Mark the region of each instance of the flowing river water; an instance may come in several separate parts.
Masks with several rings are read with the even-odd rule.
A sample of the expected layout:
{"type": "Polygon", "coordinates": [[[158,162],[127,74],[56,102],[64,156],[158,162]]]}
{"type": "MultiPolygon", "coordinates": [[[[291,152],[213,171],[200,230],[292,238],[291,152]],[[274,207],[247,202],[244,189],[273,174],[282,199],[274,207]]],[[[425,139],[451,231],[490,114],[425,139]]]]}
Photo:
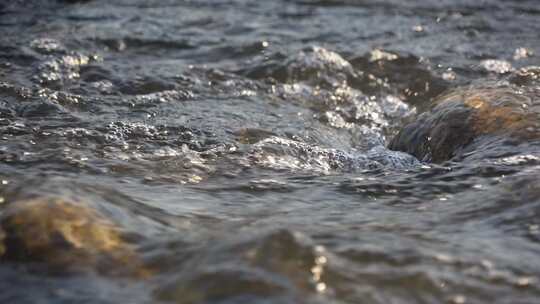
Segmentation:
{"type": "Polygon", "coordinates": [[[540,303],[540,6],[537,0],[273,0],[96,0],[92,1],[16,0],[0,2],[0,303],[540,303]]]}

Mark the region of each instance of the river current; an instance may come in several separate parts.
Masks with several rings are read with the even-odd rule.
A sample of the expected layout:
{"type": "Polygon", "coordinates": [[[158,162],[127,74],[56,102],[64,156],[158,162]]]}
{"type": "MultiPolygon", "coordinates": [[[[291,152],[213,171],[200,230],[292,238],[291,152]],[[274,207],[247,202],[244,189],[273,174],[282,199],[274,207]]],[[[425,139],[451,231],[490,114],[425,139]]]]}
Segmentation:
{"type": "MultiPolygon", "coordinates": [[[[530,139],[484,141],[452,158],[438,158],[435,152],[424,157],[390,143],[399,131],[428,110],[441,94],[462,88],[502,88],[527,97],[521,110],[540,114],[540,3],[536,0],[273,0],[96,0],[92,1],[16,0],[0,2],[0,261],[0,303],[10,303],[540,303],[540,144],[530,139]]],[[[483,119],[483,132],[495,132],[492,119],[483,119]]],[[[449,135],[460,138],[460,130],[449,135]]],[[[472,110],[485,104],[473,103],[472,110]]]]}

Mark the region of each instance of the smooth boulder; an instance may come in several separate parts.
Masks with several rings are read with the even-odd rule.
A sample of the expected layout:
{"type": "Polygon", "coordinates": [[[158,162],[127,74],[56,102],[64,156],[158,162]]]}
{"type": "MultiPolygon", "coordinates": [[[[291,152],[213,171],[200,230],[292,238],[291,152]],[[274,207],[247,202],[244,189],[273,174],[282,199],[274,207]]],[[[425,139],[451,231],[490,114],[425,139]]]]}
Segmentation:
{"type": "Polygon", "coordinates": [[[526,91],[522,88],[511,86],[469,86],[455,89],[435,99],[430,110],[421,114],[411,123],[407,125],[394,137],[389,146],[390,149],[410,153],[422,161],[439,163],[449,160],[463,160],[481,150],[485,151],[503,143],[515,146],[540,140],[540,90],[529,89],[526,91]]]}
{"type": "Polygon", "coordinates": [[[144,277],[149,274],[131,245],[124,238],[120,228],[95,209],[84,203],[56,198],[49,198],[39,197],[37,198],[15,201],[5,206],[0,214],[0,259],[5,261],[30,262],[45,265],[50,272],[57,273],[90,270],[109,275],[126,275],[140,277],[144,277]]]}

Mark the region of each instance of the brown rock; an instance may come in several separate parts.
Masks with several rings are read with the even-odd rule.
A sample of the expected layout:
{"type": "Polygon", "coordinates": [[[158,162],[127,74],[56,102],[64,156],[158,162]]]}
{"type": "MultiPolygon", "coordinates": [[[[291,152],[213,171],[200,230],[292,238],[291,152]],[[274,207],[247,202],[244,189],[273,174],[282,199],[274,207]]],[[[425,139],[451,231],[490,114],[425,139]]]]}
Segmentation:
{"type": "Polygon", "coordinates": [[[65,272],[85,270],[95,270],[103,274],[145,276],[149,274],[142,266],[140,259],[130,245],[125,242],[118,227],[95,210],[86,205],[79,202],[71,202],[56,198],[36,198],[27,200],[17,201],[11,203],[5,207],[0,216],[0,254],[2,259],[24,262],[36,262],[45,264],[51,272],[65,272]]]}
{"type": "Polygon", "coordinates": [[[418,116],[415,121],[405,126],[396,136],[389,145],[390,149],[402,151],[412,154],[423,161],[442,162],[457,157],[463,157],[468,146],[475,141],[502,138],[517,144],[540,140],[540,92],[531,90],[527,91],[521,91],[515,87],[508,86],[504,87],[470,87],[460,88],[439,97],[434,101],[431,110],[418,116]]]}

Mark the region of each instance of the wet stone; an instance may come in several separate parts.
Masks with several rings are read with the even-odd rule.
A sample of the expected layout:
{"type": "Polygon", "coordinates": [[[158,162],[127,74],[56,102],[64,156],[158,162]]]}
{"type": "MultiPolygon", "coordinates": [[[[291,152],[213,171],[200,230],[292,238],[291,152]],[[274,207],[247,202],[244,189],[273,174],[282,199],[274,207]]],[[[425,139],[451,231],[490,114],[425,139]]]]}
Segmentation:
{"type": "Polygon", "coordinates": [[[36,198],[26,200],[14,201],[4,207],[0,217],[0,260],[23,262],[35,262],[45,265],[48,272],[60,274],[67,272],[93,270],[102,274],[115,275],[126,275],[145,276],[149,274],[144,268],[132,246],[125,241],[120,228],[96,211],[83,203],[55,198],[36,198]]]}
{"type": "Polygon", "coordinates": [[[475,150],[493,150],[504,142],[511,145],[517,145],[540,140],[540,92],[532,89],[525,91],[511,86],[487,87],[467,87],[456,89],[438,98],[433,102],[432,109],[418,116],[415,121],[405,126],[390,143],[389,148],[393,150],[403,151],[411,154],[424,161],[441,162],[452,159],[458,160],[475,154],[475,150]]]}
{"type": "Polygon", "coordinates": [[[154,293],[157,299],[178,303],[205,303],[216,302],[239,303],[247,302],[251,303],[260,302],[265,303],[270,298],[270,302],[287,303],[313,303],[314,291],[320,290],[326,275],[326,265],[327,259],[324,248],[313,244],[313,241],[304,235],[290,230],[282,229],[263,234],[257,235],[247,239],[242,236],[237,237],[229,246],[218,247],[219,251],[212,253],[220,256],[221,263],[216,263],[216,256],[206,253],[198,254],[196,263],[186,263],[185,268],[175,273],[175,278],[162,286],[154,293]],[[211,264],[211,267],[202,266],[211,264]],[[222,259],[227,256],[227,260],[222,259]]]}

